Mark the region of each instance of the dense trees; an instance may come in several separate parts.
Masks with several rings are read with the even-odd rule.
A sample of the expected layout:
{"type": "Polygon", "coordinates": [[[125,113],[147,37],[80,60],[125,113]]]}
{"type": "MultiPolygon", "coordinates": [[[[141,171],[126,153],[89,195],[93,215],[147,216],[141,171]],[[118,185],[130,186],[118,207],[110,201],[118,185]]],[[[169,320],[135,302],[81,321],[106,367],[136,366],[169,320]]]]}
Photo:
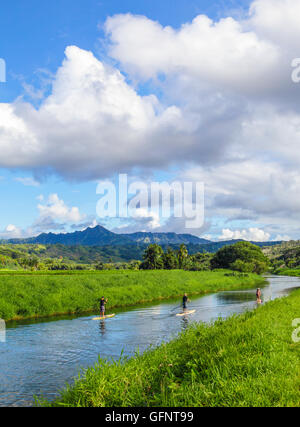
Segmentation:
{"type": "Polygon", "coordinates": [[[169,247],[166,252],[163,256],[164,268],[168,270],[170,270],[177,269],[179,264],[178,259],[176,253],[173,249],[169,247]]]}
{"type": "Polygon", "coordinates": [[[259,247],[248,242],[238,242],[238,243],[221,248],[214,254],[200,253],[189,255],[187,248],[183,244],[176,252],[172,248],[168,248],[165,253],[159,245],[149,245],[144,254],[144,260],[140,268],[153,270],[158,269],[165,269],[170,270],[179,268],[180,269],[199,271],[203,270],[218,269],[229,269],[244,273],[248,273],[252,272],[260,274],[266,271],[269,266],[269,261],[262,251],[259,247]]]}
{"type": "Polygon", "coordinates": [[[262,250],[257,246],[249,242],[239,242],[233,245],[226,246],[217,251],[213,257],[211,261],[212,268],[219,268],[230,269],[246,273],[249,272],[254,272],[260,274],[268,270],[269,265],[269,261],[267,257],[263,254],[262,250]]]}
{"type": "Polygon", "coordinates": [[[148,270],[152,270],[163,269],[164,267],[164,253],[162,249],[159,245],[155,244],[152,244],[148,246],[148,247],[145,251],[143,258],[144,260],[142,264],[141,265],[141,269],[148,270]]]}
{"type": "Polygon", "coordinates": [[[152,244],[145,250],[143,263],[140,266],[141,269],[146,269],[150,270],[161,269],[172,270],[177,269],[192,270],[196,271],[211,270],[210,261],[213,254],[205,254],[200,253],[192,255],[189,255],[188,251],[185,245],[183,243],[178,250],[173,250],[172,248],[168,247],[164,253],[163,249],[157,244],[152,244]]]}
{"type": "Polygon", "coordinates": [[[186,246],[183,244],[182,243],[178,252],[178,260],[179,268],[182,269],[186,266],[188,257],[188,252],[186,246]]]}

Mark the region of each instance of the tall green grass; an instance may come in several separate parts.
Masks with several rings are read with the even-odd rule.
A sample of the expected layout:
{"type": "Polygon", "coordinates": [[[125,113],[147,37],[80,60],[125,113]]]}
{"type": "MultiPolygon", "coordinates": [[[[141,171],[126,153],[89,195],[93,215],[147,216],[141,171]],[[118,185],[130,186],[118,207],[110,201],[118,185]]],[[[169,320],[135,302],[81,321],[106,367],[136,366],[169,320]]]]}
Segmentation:
{"type": "MultiPolygon", "coordinates": [[[[197,324],[191,327],[176,339],[153,350],[148,351],[131,359],[112,363],[100,359],[96,366],[87,370],[83,378],[79,378],[74,384],[61,393],[60,397],[51,406],[126,407],[136,406],[141,407],[190,407],[194,406],[213,407],[233,407],[240,406],[249,407],[300,406],[300,345],[292,342],[292,319],[300,317],[300,291],[287,298],[271,302],[253,311],[223,321],[219,320],[212,326],[197,324]]],[[[43,402],[47,406],[52,404],[43,402]]]]}
{"type": "Polygon", "coordinates": [[[228,289],[235,289],[243,287],[249,287],[262,283],[263,279],[256,275],[248,275],[247,277],[227,276],[228,272],[221,271],[211,272],[188,272],[181,270],[175,271],[108,271],[96,273],[92,272],[65,274],[42,274],[32,273],[20,274],[4,273],[0,274],[0,317],[6,320],[30,318],[57,314],[78,313],[99,310],[99,299],[104,296],[109,298],[108,310],[117,307],[123,307],[161,299],[180,296],[185,292],[192,294],[197,294],[228,289]]]}

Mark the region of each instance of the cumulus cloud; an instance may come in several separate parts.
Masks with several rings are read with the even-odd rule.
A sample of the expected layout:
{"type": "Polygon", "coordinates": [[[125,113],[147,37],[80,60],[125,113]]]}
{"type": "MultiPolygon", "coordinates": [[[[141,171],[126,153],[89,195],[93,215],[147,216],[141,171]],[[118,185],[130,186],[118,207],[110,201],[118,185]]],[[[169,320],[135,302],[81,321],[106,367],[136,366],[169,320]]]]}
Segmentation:
{"type": "MultiPolygon", "coordinates": [[[[116,66],[107,65],[90,52],[75,46],[66,47],[65,59],[55,75],[50,93],[36,109],[21,98],[10,104],[0,104],[0,167],[33,171],[36,176],[47,173],[56,173],[70,180],[90,180],[140,168],[144,173],[174,166],[186,170],[185,174],[196,174],[207,187],[207,214],[226,216],[229,220],[246,219],[262,224],[270,235],[288,235],[296,230],[296,222],[300,207],[296,196],[300,187],[299,171],[300,87],[291,81],[291,60],[298,56],[300,3],[294,0],[255,0],[242,18],[226,17],[217,21],[201,15],[177,29],[164,26],[145,17],[128,14],[109,17],[105,24],[107,51],[116,66]],[[148,80],[153,91],[162,95],[145,95],[139,88],[148,80]],[[286,230],[275,229],[280,222],[284,225],[288,222],[286,230]]],[[[40,209],[42,221],[55,220],[51,208],[40,209]]],[[[64,218],[79,218],[79,212],[68,212],[64,218]]]]}
{"type": "Polygon", "coordinates": [[[268,75],[272,76],[280,63],[280,53],[277,46],[268,40],[259,37],[254,30],[245,30],[243,24],[230,17],[215,22],[204,15],[199,15],[190,23],[185,24],[178,30],[168,27],[163,27],[159,24],[143,16],[135,16],[128,14],[113,16],[106,21],[105,29],[111,40],[110,55],[119,61],[128,73],[135,75],[144,80],[157,77],[160,73],[184,76],[199,80],[200,84],[204,82],[215,85],[220,85],[223,89],[240,90],[248,94],[252,92],[265,91],[271,81],[261,81],[268,75]]]}
{"type": "Polygon", "coordinates": [[[153,212],[143,208],[139,208],[134,211],[134,216],[123,221],[121,221],[121,225],[113,229],[114,232],[119,233],[130,233],[138,231],[145,232],[159,232],[161,225],[161,218],[157,212],[153,212]]]}
{"type": "MultiPolygon", "coordinates": [[[[30,227],[29,227],[22,233],[24,237],[36,235],[45,232],[64,232],[68,231],[68,228],[77,227],[77,229],[81,229],[81,222],[87,219],[85,214],[81,214],[78,207],[69,207],[64,200],[60,199],[58,195],[54,193],[49,195],[46,201],[43,195],[39,195],[37,199],[41,202],[36,206],[39,212],[39,216],[30,227]]],[[[89,220],[89,225],[92,223],[89,220]]]]}
{"type": "Polygon", "coordinates": [[[300,4],[298,1],[290,0],[255,0],[250,7],[250,23],[255,29],[260,36],[268,39],[279,45],[284,46],[289,52],[299,46],[298,42],[300,35],[299,21],[300,11],[300,4]]]}
{"type": "MultiPolygon", "coordinates": [[[[118,15],[107,19],[105,26],[110,55],[119,62],[121,69],[140,83],[151,78],[163,93],[164,103],[154,95],[142,96],[125,78],[118,69],[99,61],[92,53],[74,46],[67,47],[65,60],[53,79],[52,91],[38,109],[20,99],[12,104],[0,104],[0,143],[1,153],[0,166],[8,168],[27,168],[39,174],[53,171],[70,179],[86,179],[97,178],[137,167],[160,168],[178,163],[219,164],[238,157],[237,144],[242,147],[243,156],[250,156],[258,119],[265,116],[264,108],[268,109],[268,120],[259,121],[259,145],[265,148],[270,144],[269,129],[272,136],[272,149],[274,156],[282,150],[282,136],[285,124],[292,140],[298,139],[298,112],[282,113],[282,105],[292,97],[290,105],[296,105],[295,85],[291,81],[290,60],[286,63],[286,41],[278,29],[289,27],[289,35],[297,38],[299,31],[295,24],[295,3],[284,0],[258,0],[253,3],[247,19],[239,21],[230,17],[215,22],[202,14],[177,30],[161,25],[142,16],[118,15]],[[286,12],[281,14],[273,12],[278,4],[286,12]],[[163,83],[158,80],[161,73],[165,75],[163,83]],[[278,127],[282,130],[278,135],[278,127]]],[[[299,52],[289,49],[289,56],[299,52]]]]}
{"type": "Polygon", "coordinates": [[[146,166],[156,163],[165,163],[162,146],[164,138],[171,137],[175,147],[182,151],[184,146],[181,133],[185,127],[189,128],[188,120],[183,119],[180,109],[175,106],[159,109],[159,102],[155,96],[140,96],[126,83],[125,78],[119,71],[108,66],[97,60],[93,54],[73,46],[66,48],[66,58],[56,75],[51,94],[36,111],[32,105],[19,100],[12,104],[0,104],[0,146],[2,153],[0,166],[7,168],[28,168],[38,172],[51,170],[71,179],[89,179],[112,174],[115,169],[120,171],[137,165],[146,166]]]}
{"type": "Polygon", "coordinates": [[[37,198],[40,202],[37,206],[39,213],[38,217],[35,220],[29,227],[23,229],[12,224],[8,225],[4,230],[0,231],[0,238],[2,239],[25,238],[35,236],[41,233],[48,232],[62,233],[74,230],[82,230],[88,227],[94,227],[98,224],[94,218],[88,218],[86,214],[81,214],[78,207],[70,207],[56,194],[50,194],[46,200],[42,194],[37,198]]]}
{"type": "Polygon", "coordinates": [[[3,239],[9,239],[18,238],[22,237],[23,232],[22,231],[20,228],[12,224],[9,224],[4,230],[0,231],[0,238],[3,239]]]}
{"type": "Polygon", "coordinates": [[[63,200],[59,198],[57,194],[51,194],[48,198],[47,203],[43,205],[38,203],[38,209],[40,213],[40,219],[50,218],[55,221],[74,223],[78,223],[83,220],[85,216],[80,214],[78,207],[73,207],[69,208],[63,200]]]}
{"type": "Polygon", "coordinates": [[[237,230],[223,229],[222,231],[222,235],[218,238],[221,240],[238,240],[240,239],[248,241],[264,242],[270,240],[270,234],[265,232],[266,231],[256,228],[251,228],[247,229],[241,230],[237,230]]]}
{"type": "Polygon", "coordinates": [[[256,223],[272,236],[281,235],[293,235],[297,238],[300,238],[298,229],[300,210],[299,198],[300,178],[298,172],[291,168],[288,172],[283,165],[279,165],[275,162],[265,162],[253,159],[225,164],[217,168],[205,168],[197,167],[184,171],[181,176],[181,180],[188,180],[205,182],[205,215],[207,219],[212,217],[226,219],[227,224],[242,221],[256,223]]]}

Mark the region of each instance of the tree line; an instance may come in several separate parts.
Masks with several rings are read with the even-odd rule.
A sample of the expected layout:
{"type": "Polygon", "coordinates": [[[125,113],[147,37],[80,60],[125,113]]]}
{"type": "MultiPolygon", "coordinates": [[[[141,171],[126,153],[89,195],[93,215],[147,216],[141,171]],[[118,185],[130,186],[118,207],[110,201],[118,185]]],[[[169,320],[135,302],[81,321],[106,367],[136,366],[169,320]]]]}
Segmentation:
{"type": "Polygon", "coordinates": [[[232,245],[225,246],[217,251],[215,254],[205,253],[200,253],[189,255],[187,248],[183,243],[178,251],[169,248],[165,251],[157,244],[149,245],[144,254],[143,261],[140,266],[141,269],[148,270],[167,269],[165,270],[182,269],[196,271],[220,269],[229,269],[245,273],[254,273],[261,274],[268,270],[270,264],[269,260],[263,253],[260,247],[248,242],[239,242],[232,245]]]}

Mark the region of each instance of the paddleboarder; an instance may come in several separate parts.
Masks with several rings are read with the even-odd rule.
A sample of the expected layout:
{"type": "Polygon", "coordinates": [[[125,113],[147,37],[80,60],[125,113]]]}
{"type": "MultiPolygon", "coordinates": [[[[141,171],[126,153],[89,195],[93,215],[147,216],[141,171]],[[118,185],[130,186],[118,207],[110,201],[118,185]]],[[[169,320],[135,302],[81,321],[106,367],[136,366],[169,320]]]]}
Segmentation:
{"type": "Polygon", "coordinates": [[[183,310],[185,311],[187,308],[187,303],[190,302],[191,302],[188,298],[188,296],[186,292],[183,297],[183,310]]]}
{"type": "Polygon", "coordinates": [[[108,301],[108,297],[106,300],[105,297],[102,297],[100,301],[100,316],[101,318],[105,318],[105,305],[106,305],[108,301]]]}
{"type": "Polygon", "coordinates": [[[256,292],[257,303],[260,304],[262,303],[261,296],[261,290],[259,287],[256,292]]]}

